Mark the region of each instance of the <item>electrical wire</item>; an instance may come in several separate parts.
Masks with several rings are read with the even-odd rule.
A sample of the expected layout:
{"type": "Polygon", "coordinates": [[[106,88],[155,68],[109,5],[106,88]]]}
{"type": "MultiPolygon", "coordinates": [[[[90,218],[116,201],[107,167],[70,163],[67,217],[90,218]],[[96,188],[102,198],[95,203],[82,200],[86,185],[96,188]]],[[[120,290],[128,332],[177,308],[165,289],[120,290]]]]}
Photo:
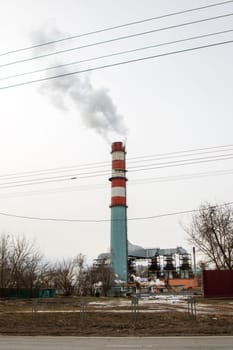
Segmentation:
{"type": "MultiPolygon", "coordinates": [[[[15,187],[33,185],[49,183],[65,181],[69,181],[83,179],[91,178],[101,176],[110,176],[110,172],[100,171],[98,172],[80,173],[78,174],[57,176],[46,178],[35,179],[29,180],[22,180],[7,182],[0,184],[0,189],[7,189],[15,187]]],[[[146,165],[133,169],[132,172],[145,171],[164,168],[182,166],[204,163],[206,163],[226,160],[233,159],[233,155],[229,156],[224,155],[222,156],[208,157],[196,158],[180,161],[176,161],[164,163],[160,163],[153,165],[155,166],[150,165],[146,165]]]]}
{"type": "Polygon", "coordinates": [[[0,53],[0,56],[3,56],[28,50],[33,49],[40,47],[66,41],[69,40],[83,37],[101,33],[117,29],[126,27],[143,23],[160,19],[187,13],[201,10],[214,7],[228,4],[233,2],[233,0],[227,0],[229,1],[225,1],[194,8],[189,9],[171,13],[154,17],[148,18],[142,20],[130,22],[115,26],[113,26],[97,30],[70,36],[68,37],[50,41],[22,48],[17,49],[2,53],[0,53]]]}
{"type": "Polygon", "coordinates": [[[206,151],[202,153],[212,153],[212,150],[214,150],[214,152],[225,151],[229,151],[225,148],[230,148],[230,151],[233,146],[233,144],[225,144],[227,145],[212,146],[210,147],[194,148],[186,150],[169,152],[162,153],[150,155],[145,155],[134,157],[132,157],[128,158],[127,163],[130,161],[134,161],[141,158],[145,158],[164,157],[171,157],[182,156],[182,154],[193,153],[193,152],[206,151]]]}
{"type": "Polygon", "coordinates": [[[142,36],[154,33],[163,31],[182,27],[199,23],[203,23],[205,22],[214,20],[228,17],[233,16],[233,13],[230,13],[221,15],[218,16],[210,17],[198,20],[173,25],[143,32],[131,34],[106,40],[96,42],[83,45],[76,47],[60,50],[40,55],[31,57],[30,58],[22,59],[5,63],[0,65],[0,68],[8,66],[22,63],[34,60],[52,56],[65,53],[82,49],[95,46],[106,44],[114,42],[128,39],[140,36],[142,36]]]}
{"type": "Polygon", "coordinates": [[[233,156],[229,156],[231,157],[226,157],[219,159],[209,159],[205,160],[191,161],[188,163],[187,163],[169,164],[165,165],[149,167],[141,169],[135,169],[133,170],[134,172],[143,171],[159,169],[166,168],[182,166],[186,165],[190,165],[206,163],[220,161],[226,160],[233,159],[233,156]]]}
{"type": "MultiPolygon", "coordinates": [[[[226,169],[222,170],[203,172],[191,173],[181,174],[169,176],[164,176],[152,178],[145,178],[132,180],[129,182],[127,187],[138,185],[148,185],[154,183],[172,182],[190,180],[197,179],[205,177],[213,177],[218,176],[233,175],[233,169],[226,169]]],[[[87,184],[80,186],[70,187],[60,187],[34,191],[29,191],[6,193],[0,194],[0,199],[30,196],[40,195],[44,195],[62,193],[82,191],[91,191],[103,189],[107,189],[107,183],[100,183],[98,184],[87,184]]]]}
{"type": "Polygon", "coordinates": [[[28,182],[24,181],[19,182],[19,181],[9,183],[9,184],[5,186],[5,183],[0,185],[0,189],[6,189],[8,188],[34,185],[50,183],[62,182],[67,181],[71,181],[79,179],[84,179],[96,177],[109,175],[108,171],[107,173],[91,174],[89,175],[87,174],[83,176],[82,175],[70,176],[65,177],[63,176],[60,177],[58,176],[51,179],[51,178],[36,180],[28,182]]]}
{"type": "MultiPolygon", "coordinates": [[[[216,153],[223,152],[223,150],[221,149],[214,149],[216,150],[212,150],[200,152],[195,152],[183,153],[170,155],[166,155],[166,153],[154,156],[146,156],[137,160],[137,158],[136,158],[133,160],[127,160],[128,165],[129,164],[133,163],[133,165],[139,163],[143,163],[150,162],[156,160],[156,161],[161,160],[177,158],[181,158],[187,156],[191,156],[189,157],[200,155],[216,153]]],[[[227,148],[229,149],[225,149],[224,152],[232,152],[233,148],[227,148]]],[[[229,154],[227,153],[223,154],[219,156],[226,156],[229,154]]],[[[179,160],[182,161],[182,160],[183,159],[179,160]]]]}
{"type": "Polygon", "coordinates": [[[176,181],[191,180],[204,177],[209,177],[226,175],[230,175],[233,173],[233,169],[224,169],[226,170],[221,170],[202,172],[190,173],[174,175],[170,176],[164,176],[152,178],[147,178],[131,180],[128,186],[134,185],[149,184],[154,183],[169,182],[176,181]]]}
{"type": "MultiPolygon", "coordinates": [[[[0,181],[7,179],[15,179],[27,177],[41,176],[46,175],[50,175],[59,173],[65,173],[73,171],[77,171],[90,170],[97,169],[98,172],[100,167],[101,168],[106,168],[106,172],[108,170],[109,160],[107,163],[107,161],[102,163],[101,162],[97,163],[92,163],[85,165],[75,165],[71,166],[46,169],[43,170],[31,171],[22,172],[0,175],[0,181]]],[[[72,174],[68,175],[63,175],[66,176],[72,176],[72,174]]]]}
{"type": "MultiPolygon", "coordinates": [[[[201,160],[208,160],[206,161],[213,160],[224,160],[226,157],[230,159],[233,157],[233,154],[220,154],[222,155],[206,156],[207,157],[191,158],[178,160],[174,160],[169,162],[165,162],[154,164],[147,164],[132,166],[128,168],[130,171],[134,171],[139,168],[146,169],[149,167],[159,166],[176,165],[176,163],[181,163],[182,161],[182,165],[193,161],[197,162],[201,160]]],[[[98,176],[107,175],[109,171],[108,167],[106,170],[91,171],[87,172],[76,173],[65,175],[50,177],[48,179],[67,178],[77,177],[81,176],[82,177],[88,175],[98,176]]],[[[3,184],[5,185],[14,183],[25,182],[25,180],[17,180],[19,181],[9,182],[4,182],[3,184]]],[[[47,176],[46,178],[42,178],[41,180],[47,180],[48,178],[47,176]]],[[[198,153],[190,155],[193,156],[197,155],[200,153],[198,153]]],[[[30,181],[35,181],[35,179],[31,179],[33,180],[27,180],[30,181]]],[[[141,160],[141,162],[145,162],[145,160],[141,160]]],[[[10,178],[15,180],[15,177],[10,178]]],[[[164,158],[158,158],[158,160],[162,159],[164,158]]],[[[40,174],[35,174],[38,176],[40,174]]],[[[16,179],[20,177],[19,175],[16,179]]],[[[25,177],[26,176],[21,176],[21,177],[25,177]]],[[[154,161],[154,159],[151,160],[154,161]]]]}
{"type": "Polygon", "coordinates": [[[0,195],[0,199],[30,196],[32,196],[54,194],[70,192],[91,191],[102,189],[108,189],[109,187],[107,183],[100,183],[96,184],[87,184],[79,186],[67,186],[61,187],[51,188],[36,190],[24,191],[20,192],[2,193],[0,195]]]}
{"type": "Polygon", "coordinates": [[[118,62],[104,65],[85,69],[77,71],[75,71],[67,73],[60,74],[53,76],[37,79],[28,81],[0,87],[0,90],[4,90],[7,89],[26,85],[30,84],[37,83],[44,81],[53,80],[53,79],[62,78],[86,72],[88,72],[105,69],[132,63],[141,62],[147,60],[164,57],[177,54],[190,52],[203,49],[220,46],[233,43],[233,40],[229,40],[227,41],[223,41],[211,44],[189,48],[184,49],[180,50],[172,51],[155,55],[138,58],[125,61],[118,62]]]}
{"type": "MultiPolygon", "coordinates": [[[[128,218],[127,220],[131,221],[140,220],[156,219],[159,218],[173,216],[185,214],[197,212],[201,211],[198,209],[191,209],[193,210],[189,210],[179,211],[167,213],[156,215],[148,216],[144,217],[140,217],[128,218]]],[[[233,200],[232,202],[229,202],[218,205],[211,206],[211,208],[216,208],[231,205],[233,204],[233,200]]],[[[208,208],[207,208],[203,210],[208,210],[208,208]]],[[[1,212],[0,214],[1,216],[1,212]]]]}
{"type": "MultiPolygon", "coordinates": [[[[215,153],[222,152],[228,152],[233,150],[233,144],[225,144],[227,145],[212,146],[210,147],[196,148],[179,151],[168,152],[156,154],[138,156],[136,157],[131,157],[127,158],[127,164],[147,161],[155,159],[167,159],[188,156],[193,156],[201,154],[215,153]]],[[[43,175],[46,173],[53,173],[80,170],[94,169],[102,167],[109,166],[109,161],[104,161],[88,163],[83,164],[59,167],[43,169],[38,170],[34,171],[29,171],[19,172],[4,174],[0,175],[0,181],[2,177],[3,178],[19,178],[28,176],[43,175]]]]}
{"type": "MultiPolygon", "coordinates": [[[[54,182],[66,181],[83,179],[100,176],[105,176],[110,175],[110,169],[107,168],[103,170],[93,170],[93,168],[83,168],[76,169],[75,173],[73,168],[73,173],[60,175],[58,172],[52,173],[31,173],[26,173],[22,175],[14,176],[2,177],[2,184],[0,181],[0,189],[4,189],[14,187],[47,183],[54,182]],[[28,177],[35,177],[29,180],[28,177]],[[82,170],[88,170],[86,169],[90,170],[85,172],[82,170]],[[77,170],[82,171],[77,173],[77,170]]],[[[153,162],[150,164],[146,164],[138,165],[134,159],[134,165],[133,165],[127,169],[131,172],[144,171],[162,168],[182,166],[216,161],[228,160],[233,158],[233,153],[226,153],[214,155],[210,155],[202,157],[195,157],[198,155],[202,155],[208,153],[220,151],[220,149],[208,150],[208,151],[185,154],[190,157],[177,160],[177,159],[169,161],[153,163],[156,159],[141,159],[140,162],[153,162]]],[[[160,155],[160,158],[157,157],[157,161],[163,159],[168,159],[169,155],[163,158],[160,155]]],[[[224,151],[227,152],[231,151],[231,149],[227,148],[227,151],[225,147],[224,151]]],[[[185,157],[179,154],[174,157],[176,158],[179,156],[185,157]]],[[[59,172],[67,172],[67,170],[63,170],[59,172]]],[[[171,159],[174,155],[170,154],[171,159]]],[[[71,170],[68,168],[69,172],[71,170]]]]}
{"type": "Polygon", "coordinates": [[[210,37],[223,34],[229,33],[233,31],[233,29],[229,29],[222,31],[216,32],[195,36],[190,37],[176,40],[160,43],[153,45],[141,47],[129,50],[126,50],[105,55],[93,57],[77,61],[57,65],[34,70],[17,74],[7,76],[0,78],[0,81],[24,76],[44,72],[55,69],[58,69],[82,63],[85,63],[98,60],[122,55],[136,52],[143,51],[150,49],[169,45],[188,41],[210,37]]]}
{"type": "MultiPolygon", "coordinates": [[[[29,216],[19,215],[2,212],[0,212],[0,215],[3,216],[12,217],[22,219],[34,220],[45,221],[61,222],[78,223],[101,223],[105,222],[122,221],[122,219],[102,219],[98,220],[90,219],[73,219],[57,218],[45,217],[29,216]]],[[[190,210],[178,211],[156,215],[141,217],[136,217],[128,218],[127,221],[131,221],[148,220],[166,217],[179,215],[197,212],[199,212],[199,209],[194,209],[190,210]]],[[[231,205],[233,204],[233,202],[229,202],[219,205],[215,205],[210,208],[214,208],[221,207],[231,205]]]]}
{"type": "Polygon", "coordinates": [[[187,163],[194,161],[196,162],[204,160],[220,160],[225,159],[226,156],[228,160],[233,158],[233,154],[225,154],[223,155],[217,155],[205,157],[193,158],[179,160],[175,160],[170,162],[163,162],[155,164],[143,165],[139,165],[128,167],[128,170],[131,171],[135,171],[135,169],[142,168],[143,170],[149,168],[149,167],[152,168],[155,166],[156,166],[175,165],[178,163],[186,164],[187,163]]]}
{"type": "MultiPolygon", "coordinates": [[[[150,162],[154,160],[160,160],[178,158],[186,156],[194,156],[214,153],[225,152],[229,152],[233,150],[233,144],[226,145],[210,147],[187,150],[172,152],[149,155],[140,156],[126,159],[129,165],[132,164],[150,162]]],[[[33,171],[20,172],[5,174],[0,175],[0,181],[7,179],[16,179],[28,177],[41,176],[47,175],[64,173],[73,171],[94,170],[92,169],[106,168],[106,171],[109,170],[109,161],[105,161],[103,162],[99,162],[82,164],[63,167],[52,168],[33,171]]],[[[227,153],[222,155],[225,156],[229,154],[227,153]]],[[[70,175],[65,176],[72,176],[72,174],[68,174],[70,175]]]]}
{"type": "Polygon", "coordinates": [[[84,164],[59,167],[43,169],[40,170],[30,171],[19,172],[11,173],[0,175],[0,181],[1,179],[2,178],[18,178],[28,176],[40,175],[44,175],[46,173],[51,173],[64,172],[77,170],[81,170],[94,169],[107,166],[109,165],[109,161],[103,161],[105,162],[100,162],[88,163],[84,164]]]}

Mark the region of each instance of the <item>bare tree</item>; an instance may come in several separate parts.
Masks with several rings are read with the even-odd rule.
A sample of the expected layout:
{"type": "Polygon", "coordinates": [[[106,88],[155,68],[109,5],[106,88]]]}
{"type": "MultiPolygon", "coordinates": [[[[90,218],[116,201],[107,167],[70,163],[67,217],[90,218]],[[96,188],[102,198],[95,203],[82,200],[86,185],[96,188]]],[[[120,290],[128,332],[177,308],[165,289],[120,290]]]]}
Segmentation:
{"type": "Polygon", "coordinates": [[[10,260],[11,280],[11,287],[18,288],[16,289],[23,288],[33,288],[36,280],[37,280],[37,274],[40,264],[42,260],[42,255],[36,247],[34,243],[27,240],[25,236],[19,236],[15,237],[12,237],[11,242],[10,260]]]}
{"type": "Polygon", "coordinates": [[[78,295],[87,295],[91,289],[90,281],[89,270],[86,264],[86,260],[84,255],[80,253],[77,256],[75,259],[76,265],[77,283],[76,287],[76,291],[78,295]]]}
{"type": "Polygon", "coordinates": [[[2,234],[0,237],[0,288],[6,288],[9,286],[10,280],[10,236],[5,234],[2,234]]]}
{"type": "Polygon", "coordinates": [[[39,250],[36,246],[34,242],[27,240],[25,236],[17,236],[1,234],[0,237],[0,288],[26,288],[30,289],[32,296],[32,290],[35,288],[41,288],[44,283],[45,273],[47,264],[43,262],[43,257],[39,250]]]}
{"type": "Polygon", "coordinates": [[[41,288],[45,287],[45,284],[46,276],[48,272],[49,265],[48,263],[43,261],[43,258],[40,252],[35,250],[27,258],[25,264],[26,265],[23,273],[22,277],[24,288],[28,288],[30,291],[30,295],[32,298],[33,294],[33,289],[37,288],[41,288]]]}
{"type": "Polygon", "coordinates": [[[73,292],[75,288],[77,280],[76,281],[75,263],[74,259],[64,259],[61,261],[56,263],[55,267],[53,271],[54,280],[54,284],[56,288],[62,290],[65,295],[71,295],[73,292]]]}
{"type": "Polygon", "coordinates": [[[57,262],[53,270],[52,269],[50,274],[54,283],[55,288],[62,290],[65,295],[71,295],[75,293],[79,295],[84,295],[89,294],[91,288],[90,281],[89,270],[86,264],[85,256],[79,253],[75,258],[69,259],[64,259],[60,262],[57,262]]]}
{"type": "Polygon", "coordinates": [[[64,259],[54,265],[45,262],[42,255],[34,242],[27,240],[25,236],[17,236],[1,234],[0,237],[0,289],[9,288],[15,288],[18,290],[25,288],[30,290],[30,295],[33,296],[33,290],[36,288],[54,288],[61,289],[65,295],[70,295],[76,292],[81,295],[84,295],[91,290],[90,274],[85,261],[85,256],[81,254],[72,259],[64,259]]]}
{"type": "Polygon", "coordinates": [[[233,270],[233,209],[227,205],[221,206],[206,204],[201,206],[198,213],[193,215],[192,221],[190,227],[186,231],[189,237],[189,241],[201,252],[203,253],[206,258],[206,264],[211,263],[215,265],[216,269],[226,269],[233,270]]]}
{"type": "Polygon", "coordinates": [[[104,259],[103,260],[94,265],[93,266],[91,270],[91,279],[93,284],[98,283],[100,282],[102,286],[102,292],[104,296],[107,296],[107,294],[110,289],[113,285],[114,275],[113,270],[111,266],[107,261],[108,260],[104,259]]]}

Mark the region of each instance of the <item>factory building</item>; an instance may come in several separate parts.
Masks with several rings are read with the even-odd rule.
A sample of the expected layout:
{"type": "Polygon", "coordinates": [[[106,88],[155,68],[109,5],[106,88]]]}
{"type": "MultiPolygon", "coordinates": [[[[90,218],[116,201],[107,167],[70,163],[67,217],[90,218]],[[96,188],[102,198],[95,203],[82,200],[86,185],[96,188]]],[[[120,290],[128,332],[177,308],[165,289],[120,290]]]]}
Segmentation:
{"type": "Polygon", "coordinates": [[[132,244],[127,240],[127,206],[126,185],[127,181],[126,174],[126,156],[125,145],[121,142],[114,142],[111,149],[112,161],[112,174],[110,179],[111,185],[111,229],[110,254],[101,254],[96,261],[103,259],[110,262],[116,280],[124,282],[130,282],[136,273],[136,265],[142,263],[147,263],[148,270],[147,275],[148,280],[154,279],[162,279],[170,282],[174,285],[175,279],[183,280],[183,284],[186,288],[194,285],[192,280],[194,276],[192,269],[191,256],[184,248],[180,247],[167,249],[153,248],[146,249],[132,244]]]}

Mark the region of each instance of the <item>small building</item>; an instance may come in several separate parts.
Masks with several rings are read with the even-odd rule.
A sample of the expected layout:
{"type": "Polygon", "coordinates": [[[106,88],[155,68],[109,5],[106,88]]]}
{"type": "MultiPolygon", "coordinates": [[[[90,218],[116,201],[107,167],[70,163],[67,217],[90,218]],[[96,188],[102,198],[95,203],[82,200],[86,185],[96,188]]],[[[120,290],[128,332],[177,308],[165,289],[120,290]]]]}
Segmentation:
{"type": "Polygon", "coordinates": [[[204,297],[211,298],[232,298],[233,296],[233,270],[203,270],[202,277],[203,281],[203,285],[204,297]]]}

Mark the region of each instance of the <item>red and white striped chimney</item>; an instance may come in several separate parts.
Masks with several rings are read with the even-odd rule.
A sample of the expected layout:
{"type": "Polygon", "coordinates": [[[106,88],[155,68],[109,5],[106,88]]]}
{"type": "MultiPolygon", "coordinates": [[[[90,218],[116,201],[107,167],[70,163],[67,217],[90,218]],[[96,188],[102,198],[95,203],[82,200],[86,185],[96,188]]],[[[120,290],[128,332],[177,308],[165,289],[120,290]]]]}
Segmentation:
{"type": "Polygon", "coordinates": [[[126,173],[125,151],[125,147],[123,143],[121,142],[113,142],[112,145],[112,176],[110,180],[111,182],[112,191],[111,200],[111,207],[116,206],[125,206],[126,208],[126,183],[127,179],[125,175],[126,173]]]}

